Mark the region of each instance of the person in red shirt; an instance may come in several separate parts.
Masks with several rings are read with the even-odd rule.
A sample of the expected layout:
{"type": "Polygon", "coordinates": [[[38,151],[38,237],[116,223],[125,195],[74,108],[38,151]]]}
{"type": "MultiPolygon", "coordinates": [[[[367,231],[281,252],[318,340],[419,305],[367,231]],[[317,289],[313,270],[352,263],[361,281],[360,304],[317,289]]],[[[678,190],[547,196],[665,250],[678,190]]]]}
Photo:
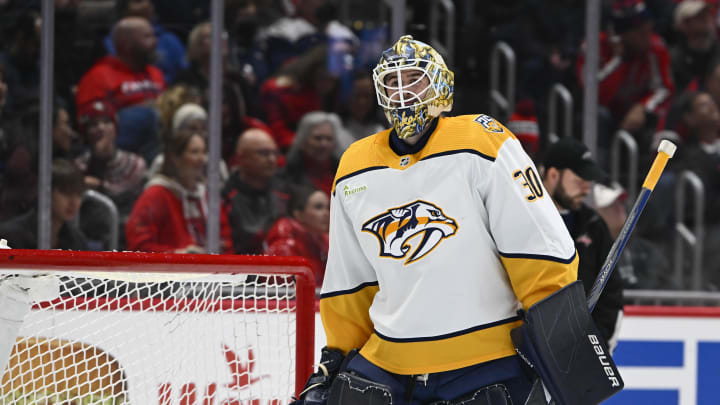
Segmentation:
{"type": "Polygon", "coordinates": [[[300,256],[306,258],[310,261],[315,276],[316,286],[321,286],[323,281],[329,243],[328,239],[330,207],[328,194],[322,191],[308,187],[301,186],[296,188],[291,194],[289,205],[290,217],[285,217],[276,221],[269,231],[265,241],[265,253],[269,255],[286,256],[300,256]]]}
{"type": "MultiPolygon", "coordinates": [[[[662,39],[653,32],[651,17],[642,0],[614,0],[613,5],[613,16],[612,20],[614,32],[600,33],[600,64],[598,74],[598,92],[600,105],[608,109],[614,122],[612,127],[626,130],[641,137],[644,130],[654,129],[658,119],[664,114],[674,92],[669,53],[662,39]]],[[[583,78],[584,54],[580,53],[577,69],[578,77],[583,78]]]]}
{"type": "Polygon", "coordinates": [[[299,121],[306,113],[323,109],[325,101],[335,91],[337,79],[332,77],[327,70],[327,48],[323,46],[318,46],[299,57],[282,68],[277,75],[269,79],[260,88],[260,101],[268,124],[272,130],[272,134],[281,150],[287,151],[293,142],[299,121]]]}
{"type": "MultiPolygon", "coordinates": [[[[179,131],[164,142],[164,160],[162,170],[151,179],[133,208],[125,228],[128,250],[151,252],[204,253],[206,249],[206,216],[208,211],[204,175],[207,159],[205,139],[200,133],[188,131],[179,131]]],[[[221,211],[221,252],[231,253],[230,228],[226,216],[221,211]]]]}
{"type": "Polygon", "coordinates": [[[151,25],[147,20],[137,17],[128,17],[119,21],[112,30],[112,40],[116,50],[117,56],[107,56],[98,61],[81,79],[77,86],[76,103],[79,109],[91,102],[103,99],[108,101],[117,110],[154,100],[165,86],[162,72],[151,64],[155,58],[155,50],[157,41],[151,25]]]}

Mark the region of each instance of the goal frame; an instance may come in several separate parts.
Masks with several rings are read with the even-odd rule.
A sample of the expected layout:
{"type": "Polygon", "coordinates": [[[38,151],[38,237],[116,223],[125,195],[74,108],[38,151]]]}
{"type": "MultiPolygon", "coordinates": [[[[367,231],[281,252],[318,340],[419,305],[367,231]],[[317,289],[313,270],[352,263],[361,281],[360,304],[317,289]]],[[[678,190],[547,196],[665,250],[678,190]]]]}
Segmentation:
{"type": "MultiPolygon", "coordinates": [[[[300,393],[313,370],[315,335],[315,280],[310,264],[306,259],[298,257],[231,255],[145,253],[137,252],[101,252],[44,250],[1,249],[0,254],[0,272],[5,271],[21,272],[26,271],[41,272],[45,271],[60,272],[108,272],[179,273],[198,273],[198,268],[205,266],[215,268],[227,274],[290,275],[295,276],[296,288],[296,347],[295,396],[300,393]]],[[[200,273],[211,273],[206,270],[200,273]]]]}

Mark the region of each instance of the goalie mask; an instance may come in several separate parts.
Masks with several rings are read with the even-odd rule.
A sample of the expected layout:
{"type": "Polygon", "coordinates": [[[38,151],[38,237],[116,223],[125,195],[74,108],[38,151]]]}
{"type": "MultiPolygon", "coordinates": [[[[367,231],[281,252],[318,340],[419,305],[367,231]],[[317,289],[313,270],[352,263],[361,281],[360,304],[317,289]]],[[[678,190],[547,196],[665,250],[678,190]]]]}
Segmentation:
{"type": "Polygon", "coordinates": [[[400,38],[392,47],[383,52],[379,62],[373,71],[373,77],[378,103],[383,108],[388,121],[394,128],[399,138],[404,139],[423,132],[433,118],[437,117],[443,112],[451,110],[453,100],[454,74],[448,68],[439,53],[427,44],[413,39],[409,34],[400,38]]]}

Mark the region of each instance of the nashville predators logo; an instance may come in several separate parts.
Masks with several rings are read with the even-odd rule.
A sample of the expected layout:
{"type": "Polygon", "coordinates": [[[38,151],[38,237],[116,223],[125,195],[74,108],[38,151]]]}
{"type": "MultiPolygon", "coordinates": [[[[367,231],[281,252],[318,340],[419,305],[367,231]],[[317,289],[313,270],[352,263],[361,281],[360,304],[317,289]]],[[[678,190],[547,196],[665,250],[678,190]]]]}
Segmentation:
{"type": "Polygon", "coordinates": [[[454,219],[446,216],[439,207],[426,201],[418,200],[404,206],[393,208],[365,222],[362,227],[362,231],[371,233],[377,237],[380,245],[380,256],[398,259],[406,258],[412,249],[410,239],[417,241],[416,237],[421,238],[417,244],[413,243],[414,249],[405,262],[406,265],[422,258],[436,247],[444,239],[454,235],[458,227],[454,219]]]}
{"type": "Polygon", "coordinates": [[[500,133],[505,132],[503,128],[496,120],[491,117],[484,114],[481,114],[475,118],[474,121],[482,125],[487,131],[495,133],[500,133]]]}

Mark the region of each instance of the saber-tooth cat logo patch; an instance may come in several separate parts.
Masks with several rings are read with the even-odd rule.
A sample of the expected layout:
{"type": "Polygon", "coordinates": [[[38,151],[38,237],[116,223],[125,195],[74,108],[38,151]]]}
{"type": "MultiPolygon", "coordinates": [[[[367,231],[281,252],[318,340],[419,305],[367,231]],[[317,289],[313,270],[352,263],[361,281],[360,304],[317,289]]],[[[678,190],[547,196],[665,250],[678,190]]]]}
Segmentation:
{"type": "Polygon", "coordinates": [[[451,237],[456,233],[458,226],[455,220],[445,215],[442,210],[434,204],[421,200],[418,200],[400,207],[392,208],[362,224],[362,231],[371,233],[378,239],[380,248],[379,256],[397,259],[407,258],[404,264],[409,264],[424,257],[440,244],[443,239],[451,237]]]}

